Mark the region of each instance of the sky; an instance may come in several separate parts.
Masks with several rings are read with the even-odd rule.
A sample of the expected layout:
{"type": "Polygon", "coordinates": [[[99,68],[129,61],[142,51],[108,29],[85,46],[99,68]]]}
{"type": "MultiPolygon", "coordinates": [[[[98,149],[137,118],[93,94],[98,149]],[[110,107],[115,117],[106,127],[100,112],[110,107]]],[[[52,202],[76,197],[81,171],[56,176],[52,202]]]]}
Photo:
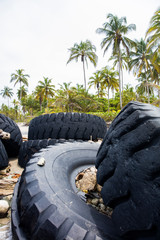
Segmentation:
{"type": "MultiPolygon", "coordinates": [[[[5,85],[13,89],[14,95],[10,101],[17,98],[17,91],[19,85],[14,86],[14,83],[10,83],[11,75],[19,69],[24,69],[24,74],[30,74],[28,81],[29,85],[28,90],[29,95],[35,88],[39,81],[43,81],[43,77],[48,77],[57,88],[64,82],[72,82],[72,86],[79,84],[83,84],[83,72],[81,60],[77,62],[73,61],[66,65],[70,55],[69,48],[73,47],[74,43],[79,43],[88,39],[96,46],[96,53],[98,56],[98,63],[95,68],[89,61],[86,71],[87,82],[92,74],[103,67],[112,64],[107,60],[110,56],[110,51],[103,56],[103,49],[101,49],[100,44],[104,36],[96,33],[96,29],[103,26],[102,25],[106,20],[107,13],[111,13],[118,16],[119,18],[125,16],[127,19],[127,24],[136,23],[136,31],[131,32],[127,36],[134,40],[135,39],[139,40],[145,37],[146,30],[148,29],[150,20],[154,13],[160,6],[159,0],[135,0],[133,1],[125,0],[61,0],[0,0],[0,93],[5,85]]],[[[133,74],[124,73],[124,84],[130,84],[134,86],[138,84],[133,74]]],[[[0,107],[2,103],[7,104],[7,99],[0,97],[0,107]]]]}

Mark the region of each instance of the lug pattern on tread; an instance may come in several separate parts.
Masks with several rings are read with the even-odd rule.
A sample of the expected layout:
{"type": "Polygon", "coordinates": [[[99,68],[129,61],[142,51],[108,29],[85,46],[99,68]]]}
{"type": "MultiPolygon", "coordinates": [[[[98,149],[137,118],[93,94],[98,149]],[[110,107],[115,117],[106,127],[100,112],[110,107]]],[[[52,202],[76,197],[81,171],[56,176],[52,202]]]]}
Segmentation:
{"type": "Polygon", "coordinates": [[[133,235],[139,232],[139,236],[143,237],[146,236],[146,230],[150,234],[156,237],[157,231],[160,231],[160,210],[160,204],[158,199],[160,198],[160,191],[158,186],[160,186],[160,163],[159,159],[160,153],[160,109],[148,104],[143,104],[136,102],[131,102],[120,112],[111,125],[100,147],[97,155],[96,166],[98,168],[97,179],[99,184],[103,185],[102,192],[104,203],[114,208],[112,217],[121,235],[127,234],[131,231],[133,235]],[[157,230],[153,231],[152,226],[157,230]]]}
{"type": "Polygon", "coordinates": [[[107,127],[105,121],[101,118],[97,116],[89,114],[79,113],[54,113],[52,114],[48,114],[37,117],[31,120],[29,127],[28,139],[30,140],[41,139],[46,139],[48,138],[57,139],[61,138],[66,139],[76,139],[89,140],[92,135],[92,140],[96,140],[99,138],[103,138],[106,133],[107,129],[107,127]]]}

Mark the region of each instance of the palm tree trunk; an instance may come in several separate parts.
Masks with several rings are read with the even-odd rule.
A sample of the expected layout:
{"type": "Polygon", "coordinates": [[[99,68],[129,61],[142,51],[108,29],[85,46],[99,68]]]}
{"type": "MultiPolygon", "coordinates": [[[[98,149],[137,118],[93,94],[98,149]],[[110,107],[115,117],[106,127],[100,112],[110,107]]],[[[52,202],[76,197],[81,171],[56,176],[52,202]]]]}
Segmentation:
{"type": "Polygon", "coordinates": [[[86,79],[85,70],[84,57],[82,60],[83,64],[83,68],[84,78],[84,87],[86,91],[86,79]]]}
{"type": "Polygon", "coordinates": [[[120,47],[119,49],[119,86],[120,100],[120,109],[122,109],[122,100],[121,87],[121,60],[120,51],[120,47]]]}
{"type": "Polygon", "coordinates": [[[22,91],[21,84],[21,80],[20,83],[20,102],[22,98],[22,91]]]}
{"type": "Polygon", "coordinates": [[[109,98],[109,83],[108,85],[108,113],[110,109],[109,98]]]}

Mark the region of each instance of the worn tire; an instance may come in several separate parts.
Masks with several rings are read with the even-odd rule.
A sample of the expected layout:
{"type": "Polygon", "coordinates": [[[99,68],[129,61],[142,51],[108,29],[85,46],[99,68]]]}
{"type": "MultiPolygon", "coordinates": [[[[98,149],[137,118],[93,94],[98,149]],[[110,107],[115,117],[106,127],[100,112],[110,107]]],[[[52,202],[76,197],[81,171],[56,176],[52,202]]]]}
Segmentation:
{"type": "Polygon", "coordinates": [[[8,165],[8,156],[2,142],[1,141],[0,139],[0,170],[1,170],[5,169],[8,165]]]}
{"type": "Polygon", "coordinates": [[[18,158],[18,163],[22,168],[26,168],[25,167],[27,163],[35,153],[39,151],[41,149],[51,145],[55,145],[57,143],[63,143],[66,141],[62,139],[61,140],[57,139],[43,139],[41,140],[31,140],[23,142],[21,145],[18,158]]]}
{"type": "Polygon", "coordinates": [[[52,113],[54,114],[50,114],[42,115],[31,120],[29,126],[28,139],[30,140],[41,139],[45,139],[49,138],[56,139],[62,138],[63,139],[74,139],[89,140],[92,136],[92,140],[96,140],[99,138],[103,138],[107,130],[107,126],[104,120],[104,119],[94,115],[81,113],[52,113]]]}
{"type": "Polygon", "coordinates": [[[98,240],[102,239],[111,240],[120,240],[110,218],[99,212],[93,207],[88,205],[78,196],[75,184],[75,178],[78,173],[86,168],[94,165],[97,151],[99,146],[99,143],[79,142],[70,143],[66,142],[63,144],[56,144],[54,147],[50,146],[38,153],[37,152],[28,163],[21,177],[21,180],[16,185],[13,196],[12,203],[12,231],[14,239],[47,240],[45,239],[68,240],[98,240]],[[37,165],[37,161],[42,157],[46,159],[45,166],[41,167],[37,165]]]}
{"type": "Polygon", "coordinates": [[[160,239],[160,156],[160,109],[148,104],[145,104],[137,102],[130,102],[119,114],[112,123],[98,151],[96,162],[97,172],[97,180],[99,184],[103,186],[102,191],[102,195],[104,203],[114,208],[112,218],[115,225],[118,230],[120,235],[125,236],[143,237],[145,239],[160,239]]]}
{"type": "Polygon", "coordinates": [[[6,116],[2,114],[0,114],[0,129],[1,129],[6,132],[10,133],[11,136],[9,140],[7,140],[1,139],[4,146],[8,155],[8,157],[16,157],[18,155],[21,143],[22,143],[22,136],[20,130],[18,126],[13,120],[6,116]]]}

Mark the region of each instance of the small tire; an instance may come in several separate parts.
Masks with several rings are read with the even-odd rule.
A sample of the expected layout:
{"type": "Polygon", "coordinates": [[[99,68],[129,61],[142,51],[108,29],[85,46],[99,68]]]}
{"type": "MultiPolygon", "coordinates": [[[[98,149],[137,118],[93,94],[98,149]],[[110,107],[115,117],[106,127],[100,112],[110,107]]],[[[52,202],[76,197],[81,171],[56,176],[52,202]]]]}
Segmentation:
{"type": "Polygon", "coordinates": [[[100,185],[102,185],[102,196],[105,204],[106,204],[113,208],[112,219],[121,236],[140,237],[140,239],[160,239],[160,187],[160,121],[160,109],[148,104],[136,102],[129,102],[114,120],[111,125],[101,145],[97,154],[96,165],[97,169],[97,180],[100,185]]]}
{"type": "Polygon", "coordinates": [[[98,140],[98,138],[103,138],[106,133],[107,129],[107,126],[104,120],[104,119],[94,115],[81,113],[52,113],[54,114],[50,114],[42,115],[31,120],[31,121],[29,125],[28,140],[42,139],[46,139],[50,138],[55,139],[72,139],[79,140],[77,139],[86,140],[98,140]]]}
{"type": "Polygon", "coordinates": [[[66,142],[63,144],[56,144],[54,147],[50,146],[38,153],[37,152],[28,163],[20,179],[15,188],[12,201],[12,232],[15,240],[21,240],[32,239],[37,240],[41,239],[72,240],[106,240],[110,239],[115,240],[120,240],[121,238],[117,236],[113,223],[109,217],[99,212],[94,208],[86,204],[77,194],[78,190],[75,185],[75,178],[78,173],[86,168],[94,165],[99,144],[98,143],[80,142],[70,143],[66,142]],[[45,165],[41,167],[37,165],[38,160],[42,157],[46,160],[45,165]]]}
{"type": "Polygon", "coordinates": [[[8,156],[2,142],[1,141],[0,139],[0,170],[1,170],[5,169],[8,165],[8,156]]]}
{"type": "Polygon", "coordinates": [[[21,145],[18,158],[18,165],[19,163],[20,167],[25,168],[26,165],[33,155],[39,151],[43,148],[46,148],[47,146],[54,145],[57,143],[64,143],[65,141],[66,140],[50,139],[43,139],[41,140],[31,140],[23,142],[21,145]]]}
{"type": "Polygon", "coordinates": [[[8,155],[8,157],[14,157],[18,156],[19,151],[21,143],[22,143],[22,135],[18,126],[13,120],[3,114],[0,114],[0,129],[1,129],[5,132],[11,133],[10,134],[10,139],[6,140],[5,139],[1,139],[4,146],[8,155]]]}

